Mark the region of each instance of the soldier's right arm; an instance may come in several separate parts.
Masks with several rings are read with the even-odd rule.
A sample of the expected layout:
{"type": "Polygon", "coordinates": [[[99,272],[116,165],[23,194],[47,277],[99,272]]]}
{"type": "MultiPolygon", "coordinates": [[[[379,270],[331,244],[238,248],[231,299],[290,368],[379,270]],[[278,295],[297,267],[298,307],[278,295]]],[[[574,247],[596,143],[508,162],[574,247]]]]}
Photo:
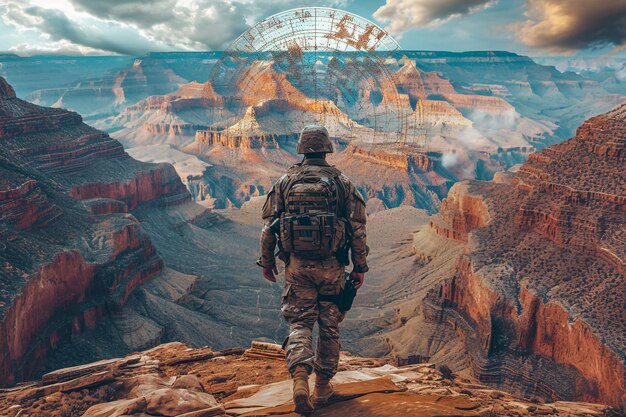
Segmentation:
{"type": "Polygon", "coordinates": [[[273,268],[276,263],[274,254],[277,243],[277,238],[271,226],[275,219],[278,218],[284,209],[284,202],[282,194],[282,182],[285,177],[283,177],[276,183],[268,194],[262,212],[262,216],[264,224],[261,234],[260,243],[260,256],[257,262],[258,265],[264,268],[273,268]]]}

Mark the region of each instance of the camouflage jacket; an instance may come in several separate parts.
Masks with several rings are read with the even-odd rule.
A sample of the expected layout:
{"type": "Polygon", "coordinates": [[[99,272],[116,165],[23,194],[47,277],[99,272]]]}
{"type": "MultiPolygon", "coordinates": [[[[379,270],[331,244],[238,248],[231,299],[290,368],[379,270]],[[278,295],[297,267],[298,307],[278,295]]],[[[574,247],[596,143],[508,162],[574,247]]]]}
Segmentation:
{"type": "MultiPolygon", "coordinates": [[[[305,166],[331,167],[324,159],[306,159],[305,161],[290,168],[288,172],[276,182],[268,195],[263,208],[262,217],[264,221],[264,226],[261,234],[260,251],[260,257],[256,264],[262,267],[273,267],[275,263],[275,251],[277,243],[277,238],[270,226],[280,215],[285,209],[285,194],[290,175],[296,174],[305,166]]],[[[357,272],[367,272],[368,268],[366,261],[367,252],[366,239],[366,218],[365,203],[361,195],[349,178],[340,173],[339,178],[345,191],[345,208],[346,220],[351,223],[353,234],[350,247],[353,264],[357,272]]]]}

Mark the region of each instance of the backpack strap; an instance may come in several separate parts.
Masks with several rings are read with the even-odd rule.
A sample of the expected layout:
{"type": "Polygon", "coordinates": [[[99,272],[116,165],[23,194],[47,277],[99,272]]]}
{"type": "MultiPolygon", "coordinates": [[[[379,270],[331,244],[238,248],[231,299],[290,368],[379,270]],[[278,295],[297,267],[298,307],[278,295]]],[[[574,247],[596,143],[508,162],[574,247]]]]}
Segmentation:
{"type": "Polygon", "coordinates": [[[333,178],[335,182],[338,194],[337,199],[337,212],[338,216],[342,218],[347,220],[348,215],[347,214],[346,202],[347,200],[347,191],[344,183],[341,179],[341,173],[337,171],[337,175],[333,178]]]}

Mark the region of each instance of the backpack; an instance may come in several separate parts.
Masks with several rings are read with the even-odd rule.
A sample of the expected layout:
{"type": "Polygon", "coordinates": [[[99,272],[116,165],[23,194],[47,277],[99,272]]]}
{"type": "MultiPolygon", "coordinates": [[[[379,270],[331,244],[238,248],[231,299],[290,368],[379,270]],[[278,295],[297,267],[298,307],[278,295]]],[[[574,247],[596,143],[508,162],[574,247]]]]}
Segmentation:
{"type": "Polygon", "coordinates": [[[285,204],[285,211],[281,214],[280,223],[280,238],[283,251],[307,259],[324,259],[337,255],[344,247],[347,241],[346,232],[348,227],[345,218],[345,193],[343,185],[339,179],[340,172],[331,167],[307,166],[302,166],[300,170],[289,178],[284,194],[285,204]]]}

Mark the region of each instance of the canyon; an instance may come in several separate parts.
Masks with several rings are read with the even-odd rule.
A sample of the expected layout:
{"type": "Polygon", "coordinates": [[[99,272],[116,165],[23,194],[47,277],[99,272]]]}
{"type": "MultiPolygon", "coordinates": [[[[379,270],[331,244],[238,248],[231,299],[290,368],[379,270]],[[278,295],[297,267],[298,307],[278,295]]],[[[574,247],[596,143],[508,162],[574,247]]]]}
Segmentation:
{"type": "Polygon", "coordinates": [[[84,66],[90,78],[73,80],[68,86],[22,87],[20,71],[57,66],[54,60],[27,65],[28,59],[8,58],[0,73],[20,81],[19,91],[35,103],[79,111],[90,124],[120,140],[130,154],[145,161],[171,162],[192,194],[192,198],[207,207],[239,207],[247,200],[262,193],[295,161],[294,142],[303,123],[322,122],[328,126],[337,143],[337,165],[361,177],[359,188],[367,198],[381,199],[388,208],[407,203],[434,213],[454,182],[465,179],[491,179],[493,175],[525,161],[530,153],[568,138],[586,117],[606,111],[625,99],[626,85],[616,77],[611,84],[537,63],[530,58],[507,52],[469,52],[465,53],[396,51],[383,62],[393,85],[379,84],[374,77],[352,80],[347,74],[372,72],[349,55],[318,54],[315,70],[318,75],[311,80],[305,68],[286,66],[281,57],[251,59],[226,86],[211,72],[228,58],[218,51],[198,53],[155,53],[118,62],[116,69],[102,64],[100,72],[87,65],[88,60],[77,59],[75,64],[84,66]],[[388,161],[403,153],[429,162],[433,169],[416,174],[388,161]],[[371,145],[385,145],[381,152],[370,152],[371,145]],[[253,168],[262,160],[268,170],[253,168]],[[402,130],[402,137],[395,138],[393,130],[402,130]],[[369,170],[357,169],[366,164],[369,170]]]}
{"type": "Polygon", "coordinates": [[[190,195],[171,166],[141,163],[128,157],[120,144],[103,133],[84,125],[78,114],[59,109],[43,108],[18,99],[10,85],[0,78],[0,125],[2,181],[0,210],[3,258],[0,339],[3,354],[0,360],[0,376],[5,384],[24,378],[48,363],[50,352],[61,339],[95,326],[96,322],[110,306],[124,306],[131,292],[139,285],[165,273],[162,260],[156,256],[154,248],[136,220],[128,214],[140,204],[171,205],[190,201],[190,195]]]}
{"type": "MultiPolygon", "coordinates": [[[[361,170],[359,187],[365,196],[382,200],[387,208],[409,203],[433,212],[454,181],[467,177],[490,178],[492,172],[502,170],[522,161],[535,147],[526,137],[538,142],[552,130],[549,124],[528,120],[516,113],[513,107],[498,97],[457,94],[449,81],[434,73],[420,71],[414,62],[404,56],[398,61],[395,81],[398,93],[387,91],[376,106],[370,103],[375,92],[364,87],[357,93],[341,93],[334,101],[324,98],[314,100],[303,94],[307,87],[303,82],[280,72],[275,63],[267,61],[253,61],[229,87],[242,92],[236,100],[248,106],[245,111],[227,105],[229,89],[218,93],[209,81],[202,84],[192,83],[168,95],[148,98],[127,109],[119,116],[107,120],[103,126],[111,129],[120,128],[113,133],[133,153],[135,148],[157,144],[169,144],[178,151],[191,155],[209,164],[206,170],[190,176],[192,194],[195,198],[221,208],[233,205],[238,207],[251,196],[268,188],[297,157],[294,153],[294,144],[303,124],[322,120],[336,140],[339,155],[332,161],[345,170],[370,162],[366,176],[361,170]],[[392,147],[394,141],[376,132],[370,121],[382,117],[380,107],[389,109],[397,105],[407,118],[406,137],[392,147]],[[417,182],[415,175],[400,165],[389,165],[389,160],[400,157],[405,152],[420,160],[431,159],[430,168],[417,182]],[[503,133],[493,133],[503,120],[519,120],[524,132],[513,134],[511,122],[505,140],[503,133]],[[464,116],[461,112],[470,109],[480,113],[481,127],[464,116]],[[381,184],[377,182],[383,169],[394,171],[394,179],[381,184]],[[265,161],[261,172],[240,167],[242,161],[248,162],[247,166],[256,165],[255,161],[265,161]],[[476,142],[476,146],[464,146],[458,139],[476,142]],[[375,152],[367,151],[372,145],[385,150],[375,152]],[[483,134],[484,129],[489,132],[489,141],[483,134]],[[269,169],[272,175],[263,175],[269,169]]],[[[328,71],[336,71],[338,58],[332,57],[328,62],[328,71]]],[[[393,127],[388,120],[379,122],[383,131],[393,127]]],[[[347,80],[336,79],[340,85],[347,80]]]]}
{"type": "MultiPolygon", "coordinates": [[[[252,257],[258,229],[235,224],[193,202],[190,194],[171,165],[139,162],[128,155],[119,142],[83,123],[79,114],[60,109],[40,107],[17,98],[13,89],[4,79],[0,79],[0,221],[0,255],[2,262],[0,274],[0,379],[4,386],[38,375],[44,370],[123,354],[163,342],[181,339],[200,345],[221,340],[225,344],[249,341],[252,334],[266,335],[282,329],[272,309],[258,311],[261,298],[277,299],[281,291],[271,287],[246,286],[246,273],[235,274],[232,269],[215,273],[216,261],[241,256],[232,252],[235,243],[219,247],[211,242],[246,238],[236,231],[243,228],[250,236],[246,255],[252,257]],[[244,323],[243,317],[258,316],[257,322],[235,327],[232,323],[244,323]]],[[[251,262],[245,269],[256,269],[251,262]]]]}
{"type": "MultiPolygon", "coordinates": [[[[605,112],[624,97],[619,83],[608,89],[582,77],[535,64],[531,59],[508,53],[433,53],[406,51],[388,62],[413,131],[412,141],[385,141],[340,101],[310,100],[287,77],[265,61],[255,64],[256,76],[264,79],[244,110],[225,107],[222,93],[206,79],[219,54],[152,54],[144,59],[124,61],[125,69],[92,69],[94,77],[107,78],[106,89],[96,82],[64,87],[63,97],[82,97],[72,105],[82,113],[82,101],[108,90],[99,108],[86,109],[88,123],[110,131],[110,135],[89,126],[54,92],[28,92],[36,103],[54,105],[46,108],[20,99],[9,84],[0,78],[0,342],[0,378],[3,386],[36,378],[55,369],[141,351],[166,342],[182,341],[192,347],[175,346],[176,351],[209,346],[216,351],[249,344],[251,340],[280,343],[287,332],[279,311],[280,288],[263,281],[255,265],[263,195],[296,159],[295,144],[300,123],[325,118],[338,151],[330,160],[352,178],[368,201],[371,273],[341,331],[345,350],[367,357],[384,357],[395,365],[443,365],[487,393],[500,388],[523,398],[509,400],[526,403],[515,413],[529,413],[530,402],[581,401],[624,407],[625,291],[625,105],[579,124],[591,114],[605,112]]],[[[129,398],[123,389],[118,394],[88,392],[102,402],[129,398]]],[[[481,412],[499,405],[481,397],[481,412]]],[[[50,400],[71,403],[64,391],[50,400]]],[[[27,395],[23,406],[43,406],[27,395]]],[[[372,99],[372,92],[365,91],[358,100],[372,99]]]]}
{"type": "Polygon", "coordinates": [[[626,291],[624,229],[626,223],[625,198],[626,184],[625,169],[626,103],[605,114],[591,118],[581,125],[573,138],[533,154],[514,172],[497,173],[492,181],[471,180],[455,184],[435,215],[428,217],[416,211],[409,222],[404,215],[383,212],[373,215],[385,217],[386,235],[402,238],[374,255],[372,263],[373,288],[357,302],[355,317],[348,319],[349,338],[355,350],[368,355],[393,355],[407,363],[426,361],[445,362],[455,371],[478,378],[481,382],[527,396],[550,400],[560,398],[603,402],[623,407],[625,397],[624,354],[626,350],[624,304],[626,291]],[[383,307],[379,313],[370,311],[375,305],[383,307]],[[394,271],[390,272],[382,265],[394,265],[394,271]]]}

